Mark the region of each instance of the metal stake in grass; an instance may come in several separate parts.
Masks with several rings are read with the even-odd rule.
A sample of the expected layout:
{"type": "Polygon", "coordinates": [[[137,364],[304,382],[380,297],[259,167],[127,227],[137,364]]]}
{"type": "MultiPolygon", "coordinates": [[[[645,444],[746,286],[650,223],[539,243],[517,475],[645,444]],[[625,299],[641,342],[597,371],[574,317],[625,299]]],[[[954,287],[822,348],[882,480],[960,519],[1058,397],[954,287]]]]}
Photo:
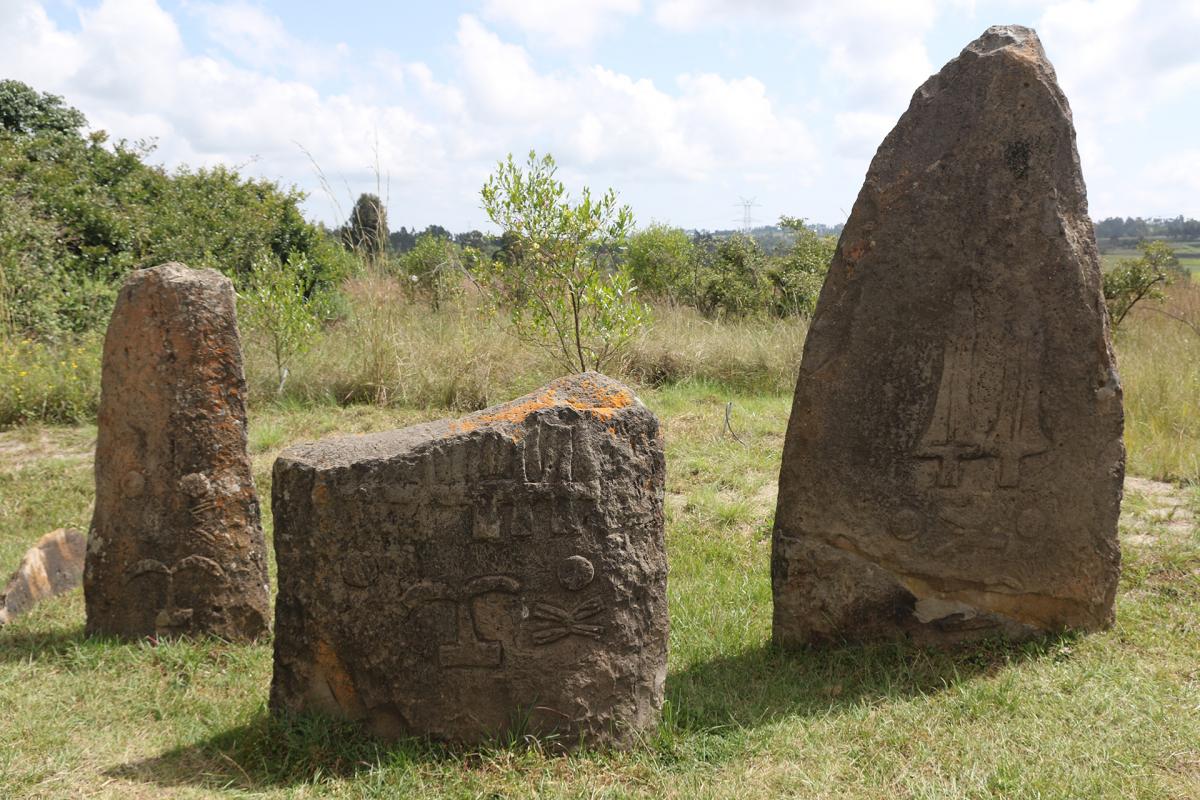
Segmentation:
{"type": "Polygon", "coordinates": [[[723,436],[726,430],[733,438],[736,441],[744,446],[748,446],[736,433],[733,429],[731,423],[731,415],[733,403],[731,401],[726,404],[725,410],[724,423],[722,434],[723,436]]]}

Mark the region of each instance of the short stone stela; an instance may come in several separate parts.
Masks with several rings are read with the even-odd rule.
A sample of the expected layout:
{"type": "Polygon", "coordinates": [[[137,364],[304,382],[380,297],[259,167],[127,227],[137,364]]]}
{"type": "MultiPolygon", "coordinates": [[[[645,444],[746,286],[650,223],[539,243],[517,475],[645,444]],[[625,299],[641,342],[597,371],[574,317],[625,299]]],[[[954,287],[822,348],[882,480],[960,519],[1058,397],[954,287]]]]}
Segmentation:
{"type": "Polygon", "coordinates": [[[665,560],[662,541],[662,454],[655,420],[627,388],[596,373],[562,380],[520,400],[466,417],[383,434],[337,439],[287,450],[276,465],[276,543],[280,567],[274,706],[292,708],[319,707],[342,716],[365,718],[380,732],[472,741],[508,730],[523,713],[534,728],[597,741],[618,740],[647,725],[657,712],[665,669],[665,560]],[[321,686],[354,687],[340,695],[321,686]]]}

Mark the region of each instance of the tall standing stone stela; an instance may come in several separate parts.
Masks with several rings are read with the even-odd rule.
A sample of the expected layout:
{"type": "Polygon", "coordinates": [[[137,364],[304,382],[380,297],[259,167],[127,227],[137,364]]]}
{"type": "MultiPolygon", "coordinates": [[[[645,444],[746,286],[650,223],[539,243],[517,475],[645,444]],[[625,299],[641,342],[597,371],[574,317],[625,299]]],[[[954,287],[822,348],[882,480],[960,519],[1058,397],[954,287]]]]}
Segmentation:
{"type": "Polygon", "coordinates": [[[1061,628],[1097,629],[1111,624],[1119,564],[1116,528],[1124,469],[1122,395],[1110,342],[1097,251],[1068,105],[1034,30],[1014,26],[990,28],[915,92],[909,108],[879,148],[839,243],[806,342],[785,444],[773,544],[774,638],[779,645],[903,636],[934,643],[986,635],[1018,637],[1061,628]]]}
{"type": "Polygon", "coordinates": [[[104,343],[95,466],[96,504],[88,539],[84,576],[88,632],[131,637],[171,635],[212,635],[233,641],[253,640],[268,631],[269,608],[265,543],[247,449],[245,398],[246,393],[232,282],[213,270],[195,270],[173,263],[133,272],[122,285],[104,343]]]}
{"type": "Polygon", "coordinates": [[[627,745],[656,724],[663,699],[667,649],[666,563],[663,534],[664,459],[657,420],[626,387],[596,372],[555,381],[532,395],[453,421],[445,420],[386,433],[337,438],[287,449],[274,465],[273,503],[279,583],[271,706],[276,711],[316,711],[359,721],[383,737],[423,736],[469,744],[527,733],[557,737],[560,744],[627,745]]]}

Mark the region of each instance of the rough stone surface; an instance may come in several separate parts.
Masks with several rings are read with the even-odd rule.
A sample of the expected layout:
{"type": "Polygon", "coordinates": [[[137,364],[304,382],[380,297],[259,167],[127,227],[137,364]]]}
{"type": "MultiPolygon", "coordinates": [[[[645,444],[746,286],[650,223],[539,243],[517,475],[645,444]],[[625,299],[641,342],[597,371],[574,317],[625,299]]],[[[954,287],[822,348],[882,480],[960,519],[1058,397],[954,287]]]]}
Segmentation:
{"type": "Polygon", "coordinates": [[[360,721],[383,737],[414,735],[469,744],[528,732],[566,744],[623,745],[656,724],[663,697],[668,629],[663,521],[664,461],[657,420],[626,387],[595,372],[555,381],[535,394],[453,421],[440,421],[391,432],[333,439],[288,448],[275,463],[273,493],[279,586],[271,705],[275,711],[316,711],[360,721]]]}
{"type": "Polygon", "coordinates": [[[79,530],[59,529],[46,534],[24,554],[18,568],[10,578],[0,595],[0,626],[31,609],[35,604],[47,598],[67,592],[81,585],[86,545],[86,538],[79,530]]]}
{"type": "Polygon", "coordinates": [[[832,640],[907,637],[935,643],[989,635],[1018,638],[1060,628],[1097,629],[1111,624],[1119,564],[1116,530],[1124,465],[1122,395],[1109,338],[1098,259],[1068,105],[1034,31],[1022,27],[993,27],[918,89],[907,111],[878,150],[840,241],[806,342],[785,444],[773,545],[774,638],[784,646],[832,640]]]}
{"type": "Polygon", "coordinates": [[[245,384],[231,281],[212,270],[192,270],[177,263],[131,273],[120,292],[104,344],[95,467],[96,503],[90,531],[84,579],[88,632],[132,637],[172,635],[214,635],[232,641],[253,639],[267,632],[269,608],[265,546],[246,444],[245,384]]]}

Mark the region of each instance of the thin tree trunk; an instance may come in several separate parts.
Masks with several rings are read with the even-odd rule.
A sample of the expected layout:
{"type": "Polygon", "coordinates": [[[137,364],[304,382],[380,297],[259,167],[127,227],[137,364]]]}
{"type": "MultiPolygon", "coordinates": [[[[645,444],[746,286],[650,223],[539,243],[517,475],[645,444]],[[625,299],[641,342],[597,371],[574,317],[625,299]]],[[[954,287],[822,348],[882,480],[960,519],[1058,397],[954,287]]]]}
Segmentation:
{"type": "Polygon", "coordinates": [[[579,300],[575,291],[572,288],[571,295],[571,299],[574,322],[574,334],[576,350],[581,372],[587,371],[587,365],[583,353],[581,342],[579,300]]]}

